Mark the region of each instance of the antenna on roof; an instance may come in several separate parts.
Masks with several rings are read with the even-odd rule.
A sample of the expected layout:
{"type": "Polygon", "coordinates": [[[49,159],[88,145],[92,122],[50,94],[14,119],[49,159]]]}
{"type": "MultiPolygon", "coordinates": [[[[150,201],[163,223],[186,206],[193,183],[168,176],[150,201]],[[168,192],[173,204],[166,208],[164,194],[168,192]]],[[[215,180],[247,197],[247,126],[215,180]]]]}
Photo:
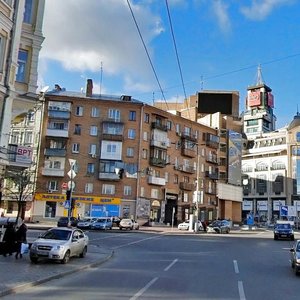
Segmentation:
{"type": "Polygon", "coordinates": [[[101,60],[100,74],[100,95],[101,97],[102,88],[102,84],[103,70],[103,64],[101,60]]]}
{"type": "Polygon", "coordinates": [[[261,65],[259,63],[257,71],[256,85],[260,85],[264,84],[264,81],[262,75],[261,65]]]}

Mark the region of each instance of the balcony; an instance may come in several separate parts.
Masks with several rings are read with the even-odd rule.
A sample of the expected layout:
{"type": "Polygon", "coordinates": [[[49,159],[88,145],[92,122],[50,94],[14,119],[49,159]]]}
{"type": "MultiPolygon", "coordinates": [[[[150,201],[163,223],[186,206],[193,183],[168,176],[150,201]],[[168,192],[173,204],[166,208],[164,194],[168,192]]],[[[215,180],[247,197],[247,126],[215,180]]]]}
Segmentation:
{"type": "Polygon", "coordinates": [[[98,179],[102,180],[115,181],[119,181],[120,179],[120,175],[115,173],[101,172],[99,172],[99,177],[98,179]]]}
{"type": "Polygon", "coordinates": [[[163,167],[165,167],[167,163],[167,161],[165,159],[152,157],[150,159],[150,164],[154,166],[163,167]]]}
{"type": "Polygon", "coordinates": [[[64,177],[64,169],[47,168],[43,168],[42,171],[42,175],[47,176],[60,177],[64,177]]]}
{"type": "Polygon", "coordinates": [[[151,129],[156,129],[167,132],[168,129],[166,125],[156,122],[152,122],[151,125],[151,129]]]}
{"type": "Polygon", "coordinates": [[[195,189],[195,184],[191,183],[184,182],[180,182],[179,185],[180,189],[190,191],[194,191],[195,189]]]}
{"type": "Polygon", "coordinates": [[[168,145],[169,147],[169,142],[167,138],[166,141],[163,141],[151,140],[151,146],[152,146],[160,148],[167,149],[168,145]]]}
{"type": "Polygon", "coordinates": [[[217,155],[207,155],[206,157],[206,161],[211,163],[218,164],[218,160],[217,155]]]}
{"type": "Polygon", "coordinates": [[[165,178],[162,178],[153,176],[149,176],[148,179],[148,184],[163,186],[167,185],[166,184],[166,182],[165,178]]]}
{"type": "Polygon", "coordinates": [[[71,115],[70,111],[64,110],[66,111],[60,110],[49,110],[48,113],[48,117],[51,118],[58,119],[62,119],[69,120],[71,115]]]}
{"type": "Polygon", "coordinates": [[[60,137],[67,138],[69,137],[69,131],[66,129],[53,129],[47,128],[46,132],[46,136],[56,137],[60,137]]]}
{"type": "Polygon", "coordinates": [[[197,154],[195,149],[193,148],[194,149],[188,148],[190,149],[186,148],[182,148],[181,153],[183,156],[192,157],[192,158],[196,157],[196,153],[197,154]]]}
{"type": "Polygon", "coordinates": [[[121,134],[113,134],[103,133],[102,136],[102,140],[120,141],[123,141],[123,135],[121,134]]]}
{"type": "Polygon", "coordinates": [[[184,172],[192,174],[195,174],[195,170],[194,167],[185,165],[182,165],[181,170],[184,172]]]}
{"type": "Polygon", "coordinates": [[[215,188],[206,188],[205,191],[206,194],[216,195],[217,193],[215,188]]]}
{"type": "Polygon", "coordinates": [[[49,148],[46,148],[44,152],[45,157],[46,156],[61,157],[65,157],[66,155],[66,149],[49,148]]]}
{"type": "Polygon", "coordinates": [[[205,176],[213,180],[218,180],[219,178],[219,172],[213,172],[205,171],[205,176]]]}

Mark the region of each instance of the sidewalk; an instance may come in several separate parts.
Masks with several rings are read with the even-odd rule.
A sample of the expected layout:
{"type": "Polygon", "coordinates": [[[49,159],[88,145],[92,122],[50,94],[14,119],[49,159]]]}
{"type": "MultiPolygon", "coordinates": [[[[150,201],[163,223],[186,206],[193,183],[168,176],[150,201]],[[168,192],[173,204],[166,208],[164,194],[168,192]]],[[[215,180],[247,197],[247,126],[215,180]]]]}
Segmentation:
{"type": "Polygon", "coordinates": [[[31,264],[28,254],[23,255],[23,258],[16,260],[14,255],[5,257],[0,256],[0,297],[20,291],[29,287],[37,285],[55,278],[59,278],[64,276],[87,268],[96,266],[101,264],[113,256],[113,251],[91,245],[88,249],[88,252],[85,258],[73,258],[66,264],[62,264],[55,262],[51,262],[47,261],[47,263],[40,262],[39,264],[31,264]]]}

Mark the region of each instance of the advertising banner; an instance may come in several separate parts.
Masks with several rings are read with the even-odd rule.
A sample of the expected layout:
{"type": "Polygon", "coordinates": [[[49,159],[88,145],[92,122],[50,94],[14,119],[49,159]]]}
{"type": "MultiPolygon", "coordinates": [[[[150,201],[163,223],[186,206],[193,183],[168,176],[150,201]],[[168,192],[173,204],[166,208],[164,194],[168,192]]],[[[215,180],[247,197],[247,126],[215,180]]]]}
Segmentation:
{"type": "Polygon", "coordinates": [[[251,91],[248,95],[248,106],[251,107],[256,106],[260,106],[261,104],[261,98],[260,91],[251,91]]]}

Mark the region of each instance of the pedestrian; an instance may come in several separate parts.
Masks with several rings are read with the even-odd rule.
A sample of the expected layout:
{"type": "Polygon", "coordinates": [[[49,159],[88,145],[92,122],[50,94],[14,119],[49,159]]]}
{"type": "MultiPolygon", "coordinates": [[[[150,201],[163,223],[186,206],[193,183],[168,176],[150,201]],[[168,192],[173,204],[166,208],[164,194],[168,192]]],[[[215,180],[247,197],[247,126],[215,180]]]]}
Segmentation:
{"type": "Polygon", "coordinates": [[[27,243],[27,227],[25,223],[24,224],[24,220],[18,229],[16,233],[16,251],[15,258],[18,259],[18,257],[22,258],[22,254],[21,250],[22,246],[22,243],[27,243]]]}
{"type": "Polygon", "coordinates": [[[15,253],[16,241],[15,230],[13,225],[12,223],[8,223],[3,237],[4,247],[3,256],[6,257],[8,253],[10,257],[14,251],[15,253]]]}

